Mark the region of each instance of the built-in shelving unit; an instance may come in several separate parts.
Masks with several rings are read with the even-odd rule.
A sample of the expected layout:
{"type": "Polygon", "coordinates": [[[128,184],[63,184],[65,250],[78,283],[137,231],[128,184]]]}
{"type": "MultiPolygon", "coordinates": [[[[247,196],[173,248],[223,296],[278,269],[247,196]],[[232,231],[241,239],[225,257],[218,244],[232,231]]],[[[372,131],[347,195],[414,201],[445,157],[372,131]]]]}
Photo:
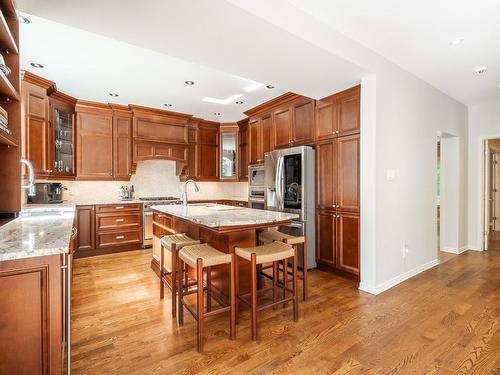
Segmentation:
{"type": "Polygon", "coordinates": [[[21,145],[22,141],[21,122],[21,97],[20,90],[21,86],[19,54],[19,23],[15,3],[11,0],[0,0],[0,54],[4,57],[5,65],[12,71],[7,75],[0,71],[0,106],[7,112],[9,132],[0,128],[0,181],[2,181],[2,193],[0,197],[0,216],[16,215],[21,209],[21,145]]]}

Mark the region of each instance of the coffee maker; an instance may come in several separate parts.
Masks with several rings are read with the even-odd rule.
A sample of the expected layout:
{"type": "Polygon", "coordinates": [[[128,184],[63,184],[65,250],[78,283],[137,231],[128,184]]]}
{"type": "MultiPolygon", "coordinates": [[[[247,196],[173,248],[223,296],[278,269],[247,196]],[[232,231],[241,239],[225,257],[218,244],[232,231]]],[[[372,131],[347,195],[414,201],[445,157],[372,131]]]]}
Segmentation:
{"type": "Polygon", "coordinates": [[[54,204],[63,202],[63,191],[68,189],[60,183],[56,182],[57,183],[35,183],[35,188],[36,194],[32,197],[28,197],[28,203],[37,204],[54,204]]]}

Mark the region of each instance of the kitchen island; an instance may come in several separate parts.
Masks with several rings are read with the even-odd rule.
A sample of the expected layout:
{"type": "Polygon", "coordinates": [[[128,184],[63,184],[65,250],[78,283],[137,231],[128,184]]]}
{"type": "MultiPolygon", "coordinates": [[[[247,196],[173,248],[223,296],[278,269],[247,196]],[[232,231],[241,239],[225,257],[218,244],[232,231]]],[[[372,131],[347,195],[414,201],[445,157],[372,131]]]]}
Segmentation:
{"type": "MultiPolygon", "coordinates": [[[[184,233],[193,238],[209,244],[220,251],[227,253],[232,253],[236,247],[251,247],[257,245],[257,232],[267,228],[290,224],[299,215],[280,212],[228,206],[215,204],[191,204],[186,206],[180,205],[153,206],[153,253],[152,268],[159,275],[160,239],[165,235],[176,233],[184,233]]],[[[212,283],[216,291],[220,293],[220,297],[225,299],[228,295],[229,285],[229,265],[222,265],[213,269],[212,283]]],[[[243,260],[239,262],[240,268],[240,291],[243,293],[249,290],[250,271],[249,262],[243,260]]],[[[164,265],[167,270],[171,270],[170,257],[166,257],[164,265]]]]}

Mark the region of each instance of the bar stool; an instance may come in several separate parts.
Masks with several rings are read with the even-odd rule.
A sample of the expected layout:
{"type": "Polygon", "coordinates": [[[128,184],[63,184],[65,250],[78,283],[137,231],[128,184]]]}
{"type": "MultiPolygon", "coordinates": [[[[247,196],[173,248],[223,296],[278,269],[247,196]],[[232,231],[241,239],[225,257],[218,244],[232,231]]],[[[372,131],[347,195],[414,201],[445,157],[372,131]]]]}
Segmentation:
{"type": "MultiPolygon", "coordinates": [[[[298,276],[303,282],[303,301],[306,301],[308,297],[308,283],[307,272],[308,274],[307,265],[308,256],[307,251],[307,244],[304,236],[295,236],[291,235],[281,232],[276,229],[272,229],[270,230],[261,232],[259,235],[259,239],[260,243],[265,244],[270,243],[274,241],[282,242],[291,245],[297,249],[299,244],[303,244],[302,261],[302,273],[298,276]]],[[[285,266],[283,270],[283,275],[284,283],[288,283],[288,268],[286,265],[286,273],[285,271],[285,266]]]]}
{"type": "Polygon", "coordinates": [[[249,248],[235,248],[236,274],[236,312],[238,315],[239,304],[239,300],[251,306],[251,315],[252,339],[257,341],[257,312],[267,308],[291,301],[293,302],[293,314],[294,322],[298,320],[297,272],[297,249],[288,244],[281,242],[270,242],[272,243],[249,248]],[[238,258],[240,257],[251,262],[251,292],[239,296],[238,275],[238,258]],[[273,262],[273,282],[272,286],[262,288],[257,291],[257,265],[273,262]],[[288,289],[287,284],[279,285],[277,280],[278,272],[278,261],[288,262],[289,258],[293,258],[292,289],[288,289]],[[273,302],[258,306],[257,298],[259,292],[273,289],[273,302]],[[283,289],[283,298],[277,301],[277,289],[283,289]],[[290,297],[286,297],[286,292],[292,293],[290,297]],[[250,295],[250,302],[244,298],[250,295]]]}
{"type": "Polygon", "coordinates": [[[201,241],[190,238],[185,234],[181,233],[179,234],[167,235],[161,238],[160,242],[161,246],[160,259],[160,299],[164,299],[164,285],[168,284],[166,276],[170,274],[171,278],[170,288],[172,293],[172,317],[176,318],[177,304],[176,306],[177,300],[177,284],[176,279],[178,270],[176,270],[177,260],[177,252],[185,246],[199,244],[201,241]],[[171,253],[171,271],[169,272],[164,270],[165,249],[171,253]]]}
{"type": "Polygon", "coordinates": [[[229,311],[230,311],[230,339],[234,340],[236,336],[235,325],[236,318],[235,299],[235,258],[234,254],[226,254],[205,243],[205,244],[192,245],[183,247],[179,252],[178,256],[179,264],[177,269],[181,272],[178,279],[178,303],[179,307],[178,318],[179,325],[183,325],[183,314],[184,306],[190,312],[197,322],[197,348],[199,353],[203,352],[204,332],[204,318],[229,311]],[[211,296],[211,267],[230,263],[230,301],[229,305],[221,303],[222,307],[212,311],[210,302],[211,296]],[[196,279],[197,287],[195,292],[184,291],[182,273],[187,271],[184,266],[196,268],[196,279]],[[184,296],[193,293],[197,293],[197,302],[196,311],[184,300],[184,296]],[[203,277],[204,269],[207,269],[207,312],[204,311],[204,296],[203,277]]]}

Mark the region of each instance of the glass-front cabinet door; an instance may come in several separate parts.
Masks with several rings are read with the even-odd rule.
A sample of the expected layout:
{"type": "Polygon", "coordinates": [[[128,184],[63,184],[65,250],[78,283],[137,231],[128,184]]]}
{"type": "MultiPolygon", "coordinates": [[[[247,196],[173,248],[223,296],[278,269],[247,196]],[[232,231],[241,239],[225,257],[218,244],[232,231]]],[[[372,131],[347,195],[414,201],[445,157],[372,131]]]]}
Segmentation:
{"type": "Polygon", "coordinates": [[[236,180],[238,175],[237,168],[238,163],[237,158],[238,131],[238,127],[230,126],[221,126],[221,139],[220,146],[221,144],[220,159],[220,178],[226,180],[236,180]]]}
{"type": "Polygon", "coordinates": [[[52,171],[51,175],[54,175],[62,177],[66,176],[70,177],[75,175],[75,158],[74,141],[75,137],[74,106],[57,100],[51,101],[52,115],[52,122],[53,138],[51,155],[52,157],[52,171]]]}

